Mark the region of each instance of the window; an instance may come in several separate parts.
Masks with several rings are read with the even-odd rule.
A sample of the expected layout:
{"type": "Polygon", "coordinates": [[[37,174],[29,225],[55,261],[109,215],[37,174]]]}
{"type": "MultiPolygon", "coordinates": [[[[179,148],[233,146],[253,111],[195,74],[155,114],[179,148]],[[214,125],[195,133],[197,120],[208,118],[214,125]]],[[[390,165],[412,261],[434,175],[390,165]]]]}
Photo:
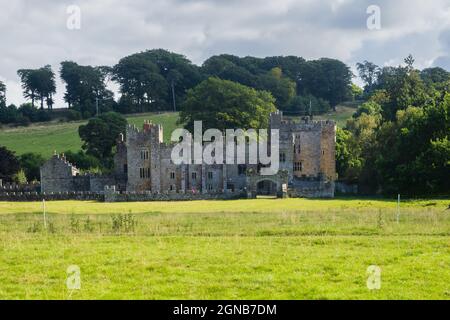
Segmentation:
{"type": "Polygon", "coordinates": [[[210,191],[213,189],[211,184],[208,184],[207,186],[207,190],[210,191]]]}
{"type": "Polygon", "coordinates": [[[246,172],[246,165],[241,165],[243,164],[239,165],[238,166],[238,174],[240,175],[244,175],[246,172]]]}
{"type": "Polygon", "coordinates": [[[192,178],[192,180],[196,180],[197,176],[197,173],[196,172],[192,172],[191,176],[192,178]]]}
{"type": "Polygon", "coordinates": [[[170,187],[170,191],[173,191],[174,190],[174,186],[172,185],[170,185],[169,189],[170,187]]]}
{"type": "Polygon", "coordinates": [[[301,148],[300,143],[296,143],[298,144],[295,144],[294,148],[294,152],[298,154],[300,154],[301,150],[301,148]]]}
{"type": "Polygon", "coordinates": [[[144,149],[145,150],[141,150],[140,155],[141,155],[141,159],[144,160],[150,159],[149,158],[149,151],[144,149]]]}
{"type": "Polygon", "coordinates": [[[322,150],[322,155],[325,155],[325,150],[322,150]]]}
{"type": "Polygon", "coordinates": [[[140,177],[141,179],[150,178],[150,168],[140,168],[140,177]]]}
{"type": "Polygon", "coordinates": [[[171,172],[170,175],[170,179],[174,180],[175,178],[175,172],[171,172]]]}
{"type": "Polygon", "coordinates": [[[286,154],[284,153],[280,153],[280,161],[281,163],[285,163],[286,161],[286,154]]]}
{"type": "Polygon", "coordinates": [[[294,165],[294,171],[302,171],[302,162],[295,162],[294,165]]]}
{"type": "Polygon", "coordinates": [[[213,178],[213,172],[208,172],[208,175],[207,176],[209,180],[212,180],[213,178]]]}
{"type": "Polygon", "coordinates": [[[124,164],[123,167],[123,173],[126,174],[127,174],[128,170],[127,164],[124,164]]]}

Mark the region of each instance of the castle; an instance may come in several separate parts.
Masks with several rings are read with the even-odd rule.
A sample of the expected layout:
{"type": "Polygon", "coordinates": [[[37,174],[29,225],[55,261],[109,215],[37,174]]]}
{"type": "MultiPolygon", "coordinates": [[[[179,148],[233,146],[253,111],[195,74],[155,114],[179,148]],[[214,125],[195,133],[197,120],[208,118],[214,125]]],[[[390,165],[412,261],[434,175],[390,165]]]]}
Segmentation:
{"type": "Polygon", "coordinates": [[[175,165],[170,158],[174,144],[163,143],[163,126],[145,121],[142,131],[133,126],[128,125],[125,136],[121,134],[117,142],[117,151],[114,158],[114,172],[108,175],[80,174],[79,170],[65,159],[64,155],[55,155],[41,167],[41,193],[82,192],[105,193],[106,201],[160,200],[228,198],[248,197],[253,198],[259,195],[269,195],[297,197],[316,197],[329,198],[334,196],[336,126],[333,121],[313,121],[307,117],[296,121],[284,118],[281,111],[270,114],[269,129],[279,129],[279,169],[276,174],[269,176],[259,175],[261,166],[254,164],[187,164],[175,165]]]}

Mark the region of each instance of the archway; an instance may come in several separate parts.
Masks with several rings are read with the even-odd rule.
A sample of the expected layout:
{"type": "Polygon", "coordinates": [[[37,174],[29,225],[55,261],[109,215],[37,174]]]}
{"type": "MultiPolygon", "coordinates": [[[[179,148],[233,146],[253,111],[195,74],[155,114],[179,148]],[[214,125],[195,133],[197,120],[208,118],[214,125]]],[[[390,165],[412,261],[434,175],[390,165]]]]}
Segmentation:
{"type": "Polygon", "coordinates": [[[266,197],[269,196],[276,197],[278,193],[278,185],[274,181],[267,179],[258,182],[256,186],[256,192],[257,196],[262,196],[266,197]]]}

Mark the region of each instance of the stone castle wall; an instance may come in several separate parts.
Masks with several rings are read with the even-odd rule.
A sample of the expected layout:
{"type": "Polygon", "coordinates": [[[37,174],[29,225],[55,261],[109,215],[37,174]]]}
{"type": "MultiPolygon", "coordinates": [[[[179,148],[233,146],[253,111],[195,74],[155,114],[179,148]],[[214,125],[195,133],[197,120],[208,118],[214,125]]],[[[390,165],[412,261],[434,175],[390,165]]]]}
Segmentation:
{"type": "MultiPolygon", "coordinates": [[[[42,192],[47,194],[61,192],[91,192],[103,194],[106,186],[114,186],[114,197],[118,199],[135,199],[139,198],[158,199],[166,198],[175,199],[200,198],[199,193],[207,198],[212,195],[224,194],[225,199],[231,194],[247,194],[247,190],[253,190],[252,197],[257,193],[256,184],[265,179],[248,179],[246,172],[256,172],[259,166],[252,164],[241,165],[233,164],[191,164],[175,165],[171,159],[173,144],[163,143],[163,129],[161,125],[153,124],[146,121],[141,131],[134,126],[127,126],[126,140],[122,134],[117,141],[117,152],[114,159],[115,169],[112,175],[80,175],[79,171],[62,156],[54,155],[41,169],[42,192]]],[[[284,119],[281,112],[276,112],[270,116],[270,129],[280,129],[280,172],[283,172],[283,182],[275,181],[278,190],[282,184],[288,186],[291,196],[330,197],[334,195],[335,165],[335,143],[336,127],[333,121],[312,121],[306,118],[299,121],[284,119]],[[318,185],[311,185],[312,181],[316,181],[318,185]],[[302,182],[310,184],[305,187],[302,182]]],[[[246,145],[247,162],[249,149],[246,145]]]]}

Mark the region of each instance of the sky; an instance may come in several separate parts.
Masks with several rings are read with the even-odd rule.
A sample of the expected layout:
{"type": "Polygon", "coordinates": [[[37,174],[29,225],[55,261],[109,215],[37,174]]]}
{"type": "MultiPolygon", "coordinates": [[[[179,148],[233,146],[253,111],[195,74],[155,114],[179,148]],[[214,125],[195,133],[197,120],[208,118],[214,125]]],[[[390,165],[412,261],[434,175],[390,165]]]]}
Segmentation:
{"type": "MultiPolygon", "coordinates": [[[[399,65],[408,54],[413,54],[418,69],[437,66],[450,70],[450,0],[239,0],[38,0],[0,0],[0,78],[7,86],[7,102],[19,105],[25,102],[16,70],[23,68],[36,68],[50,64],[55,72],[59,72],[61,61],[72,60],[80,64],[99,65],[115,65],[121,57],[148,49],[162,48],[182,54],[198,65],[212,55],[226,53],[242,56],[250,55],[260,57],[279,55],[297,55],[309,60],[324,57],[340,59],[349,65],[355,71],[356,62],[367,60],[380,65],[399,65]],[[379,20],[372,10],[367,11],[373,4],[379,8],[379,20]]],[[[63,107],[64,85],[57,76],[56,107],[63,107]]],[[[117,86],[111,83],[111,88],[116,90],[117,86]]]]}

